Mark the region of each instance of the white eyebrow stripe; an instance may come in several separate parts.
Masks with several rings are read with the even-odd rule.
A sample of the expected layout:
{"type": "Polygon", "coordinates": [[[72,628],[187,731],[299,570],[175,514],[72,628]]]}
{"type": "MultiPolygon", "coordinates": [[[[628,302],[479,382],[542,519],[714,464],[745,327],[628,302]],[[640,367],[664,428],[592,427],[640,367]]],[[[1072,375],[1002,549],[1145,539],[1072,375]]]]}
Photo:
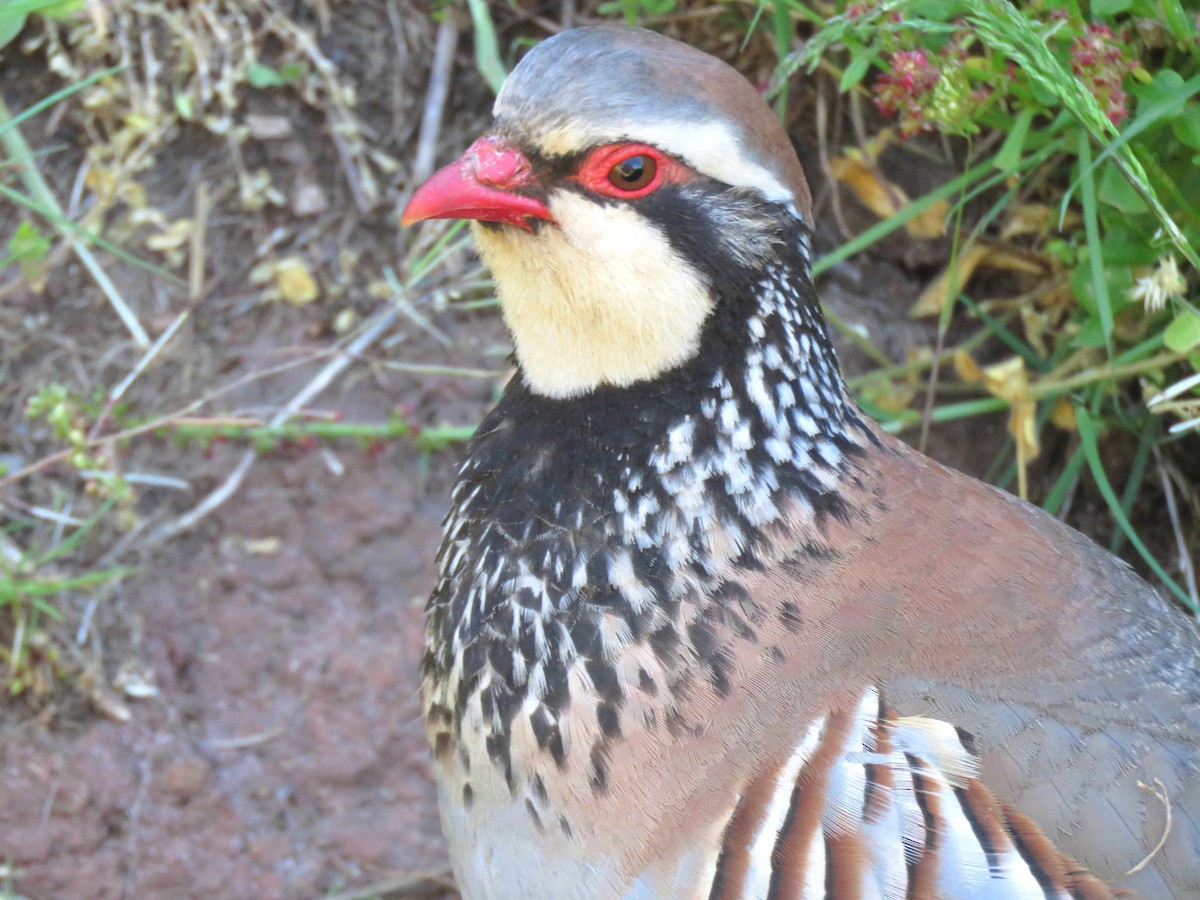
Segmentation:
{"type": "Polygon", "coordinates": [[[732,186],[757,188],[768,200],[785,203],[795,199],[791,191],[770,172],[745,151],[731,129],[718,120],[698,123],[662,122],[640,127],[639,134],[645,135],[644,141],[686,161],[703,174],[732,186]]]}

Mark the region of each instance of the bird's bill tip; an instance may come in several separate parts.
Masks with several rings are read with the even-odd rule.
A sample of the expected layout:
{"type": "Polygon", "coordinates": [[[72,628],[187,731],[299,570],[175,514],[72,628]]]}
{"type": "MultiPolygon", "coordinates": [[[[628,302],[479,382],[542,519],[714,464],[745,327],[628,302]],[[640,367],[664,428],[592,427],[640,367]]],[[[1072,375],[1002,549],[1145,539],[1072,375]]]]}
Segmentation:
{"type": "Polygon", "coordinates": [[[516,191],[519,186],[529,183],[528,164],[523,155],[490,139],[480,139],[457,161],[436,172],[415,192],[402,213],[401,224],[406,226],[429,219],[468,219],[510,224],[529,229],[531,219],[553,220],[550,212],[539,199],[516,191]]]}

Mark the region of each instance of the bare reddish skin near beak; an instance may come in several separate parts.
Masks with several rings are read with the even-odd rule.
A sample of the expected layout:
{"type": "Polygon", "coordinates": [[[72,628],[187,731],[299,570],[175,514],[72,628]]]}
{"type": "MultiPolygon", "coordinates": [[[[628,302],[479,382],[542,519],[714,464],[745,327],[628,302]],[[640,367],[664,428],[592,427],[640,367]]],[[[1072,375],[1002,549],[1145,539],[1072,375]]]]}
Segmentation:
{"type": "Polygon", "coordinates": [[[510,224],[529,230],[531,217],[553,221],[549,210],[537,199],[514,191],[535,181],[527,158],[519,151],[504,144],[494,137],[486,136],[477,139],[458,161],[436,172],[413,196],[402,214],[401,224],[407,226],[426,219],[443,218],[469,219],[510,224]]]}

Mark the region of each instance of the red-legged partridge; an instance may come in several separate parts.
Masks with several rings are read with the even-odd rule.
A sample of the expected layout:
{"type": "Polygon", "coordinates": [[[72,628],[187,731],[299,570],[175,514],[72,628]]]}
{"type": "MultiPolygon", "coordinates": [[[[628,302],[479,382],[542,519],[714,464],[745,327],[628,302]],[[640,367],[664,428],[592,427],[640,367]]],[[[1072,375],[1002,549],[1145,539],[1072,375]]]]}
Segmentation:
{"type": "Polygon", "coordinates": [[[1117,559],[1036,508],[932,462],[881,431],[856,408],[839,374],[810,277],[812,210],[804,175],[783,129],[751,86],[724,62],[647,31],[592,27],[565,32],[532,49],[502,87],[492,129],[414,195],[404,219],[469,218],[515,342],[519,371],[470,444],[453,496],[428,616],[422,685],[443,823],[464,898],[831,898],[1200,897],[1200,634],[1117,559]]]}

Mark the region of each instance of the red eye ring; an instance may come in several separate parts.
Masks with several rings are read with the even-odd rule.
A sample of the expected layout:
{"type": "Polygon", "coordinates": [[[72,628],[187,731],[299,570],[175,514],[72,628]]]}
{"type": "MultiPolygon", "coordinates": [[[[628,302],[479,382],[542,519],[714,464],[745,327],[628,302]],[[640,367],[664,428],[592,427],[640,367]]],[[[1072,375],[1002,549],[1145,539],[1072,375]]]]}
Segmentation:
{"type": "Polygon", "coordinates": [[[666,183],[682,181],[690,176],[690,171],[680,163],[656,148],[645,144],[625,143],[601,147],[589,154],[580,167],[574,179],[595,194],[614,199],[633,200],[646,196],[666,183]]]}

